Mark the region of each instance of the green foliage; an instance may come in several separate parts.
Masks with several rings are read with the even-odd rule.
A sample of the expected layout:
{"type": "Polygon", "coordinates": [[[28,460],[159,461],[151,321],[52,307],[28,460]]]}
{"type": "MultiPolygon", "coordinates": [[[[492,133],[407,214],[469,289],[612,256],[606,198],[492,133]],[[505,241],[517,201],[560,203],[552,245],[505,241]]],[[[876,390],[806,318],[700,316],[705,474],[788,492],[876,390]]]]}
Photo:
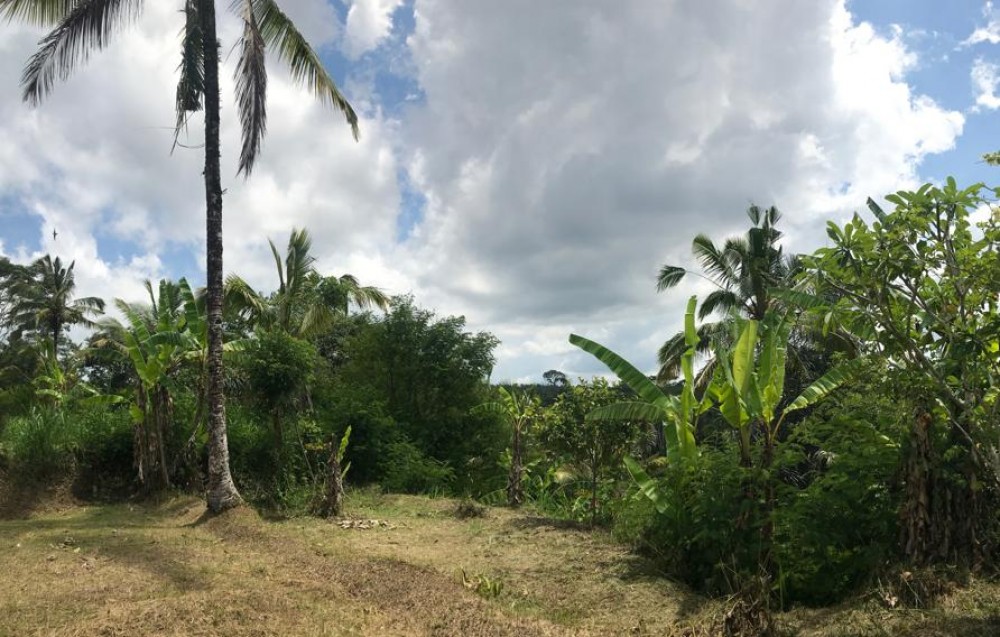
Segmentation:
{"type": "MultiPolygon", "coordinates": [[[[336,369],[332,387],[317,398],[317,408],[339,420],[338,426],[354,425],[354,442],[348,452],[354,478],[370,477],[385,463],[362,463],[358,456],[372,452],[372,444],[385,445],[377,453],[387,453],[392,445],[399,456],[413,459],[414,454],[402,451],[409,445],[420,452],[420,457],[446,464],[455,474],[450,486],[456,493],[477,495],[493,489],[504,473],[499,459],[508,442],[508,430],[502,420],[491,414],[471,414],[473,407],[486,401],[488,389],[486,382],[494,363],[493,351],[499,341],[488,333],[468,334],[462,317],[437,318],[433,313],[416,307],[411,298],[395,299],[386,317],[359,317],[359,330],[345,340],[343,351],[344,363],[336,369]],[[364,423],[344,418],[338,411],[361,412],[364,423]]],[[[420,461],[412,466],[424,467],[420,461]]]]}
{"type": "Polygon", "coordinates": [[[631,487],[630,497],[622,498],[616,509],[615,536],[634,544],[637,548],[656,559],[665,571],[696,589],[711,593],[733,593],[730,576],[734,563],[753,564],[760,548],[759,529],[740,526],[734,523],[743,513],[742,490],[745,474],[733,460],[735,452],[732,442],[720,440],[704,446],[700,455],[684,463],[669,463],[659,468],[655,475],[657,498],[650,498],[637,483],[631,487]]]}
{"type": "Polygon", "coordinates": [[[695,399],[693,361],[699,339],[694,324],[694,315],[697,301],[695,297],[690,297],[687,307],[684,337],[687,348],[681,357],[681,366],[685,379],[680,398],[668,395],[630,363],[608,348],[575,334],[569,336],[570,342],[598,358],[642,399],[645,405],[633,401],[625,402],[615,405],[600,405],[601,409],[590,416],[593,421],[643,421],[662,427],[665,435],[667,455],[674,459],[687,459],[697,454],[697,447],[694,435],[698,416],[710,406],[707,401],[699,402],[695,399]]]}
{"type": "Polygon", "coordinates": [[[384,491],[408,493],[430,493],[448,491],[455,476],[454,470],[442,461],[425,456],[416,445],[403,439],[389,444],[381,461],[381,485],[384,491]]]}
{"type": "Polygon", "coordinates": [[[12,475],[23,478],[44,479],[66,472],[72,459],[76,441],[73,434],[72,425],[63,411],[52,407],[35,407],[28,415],[11,419],[0,434],[0,450],[5,458],[12,475]]]}
{"type": "Polygon", "coordinates": [[[273,411],[287,408],[293,400],[299,397],[312,379],[316,353],[315,349],[310,343],[296,338],[280,330],[260,332],[256,338],[248,342],[238,358],[238,365],[248,381],[250,394],[256,402],[268,411],[273,411]]]}
{"type": "Polygon", "coordinates": [[[584,496],[587,510],[592,521],[604,516],[601,489],[604,478],[616,474],[620,469],[623,456],[642,435],[643,427],[640,421],[617,419],[603,420],[587,417],[600,408],[620,403],[624,395],[621,388],[612,386],[604,379],[596,378],[589,382],[582,381],[571,387],[557,398],[554,404],[543,412],[537,434],[538,439],[550,455],[549,462],[556,465],[566,465],[579,478],[575,492],[584,496]]]}
{"type": "Polygon", "coordinates": [[[267,415],[250,405],[233,404],[227,410],[231,468],[242,494],[249,502],[282,514],[303,514],[307,512],[316,494],[316,480],[320,463],[325,461],[324,444],[327,438],[323,429],[308,419],[290,418],[285,422],[286,430],[295,434],[279,436],[272,426],[267,415]]]}
{"type": "Polygon", "coordinates": [[[74,489],[79,496],[90,498],[120,498],[133,493],[135,480],[133,440],[134,435],[131,419],[123,404],[110,408],[95,406],[83,406],[75,410],[69,417],[73,422],[74,454],[76,459],[77,471],[74,489]]]}
{"type": "Polygon", "coordinates": [[[872,579],[893,558],[899,530],[897,523],[900,495],[893,485],[900,466],[900,446],[882,433],[883,426],[898,427],[897,423],[872,421],[882,416],[869,401],[865,405],[858,398],[852,410],[843,405],[836,411],[812,416],[798,426],[778,464],[783,473],[795,476],[797,484],[783,483],[776,512],[775,550],[781,573],[781,584],[786,600],[828,604],[841,599],[872,579]]]}
{"type": "Polygon", "coordinates": [[[912,420],[903,541],[909,558],[916,563],[959,563],[971,566],[995,562],[996,549],[990,545],[1000,534],[995,513],[1000,493],[1000,430],[996,425],[1000,407],[1000,366],[996,365],[1000,339],[997,299],[1000,294],[1000,258],[995,247],[1000,239],[1000,221],[995,213],[974,225],[971,214],[991,204],[981,183],[962,190],[951,177],[940,188],[927,184],[914,191],[893,193],[884,198],[896,207],[889,213],[871,205],[875,220],[870,223],[858,215],[842,226],[829,222],[827,231],[832,243],[804,260],[810,284],[818,292],[808,305],[811,312],[827,317],[825,322],[847,327],[860,336],[861,346],[885,359],[907,395],[915,402],[921,413],[912,420]]]}

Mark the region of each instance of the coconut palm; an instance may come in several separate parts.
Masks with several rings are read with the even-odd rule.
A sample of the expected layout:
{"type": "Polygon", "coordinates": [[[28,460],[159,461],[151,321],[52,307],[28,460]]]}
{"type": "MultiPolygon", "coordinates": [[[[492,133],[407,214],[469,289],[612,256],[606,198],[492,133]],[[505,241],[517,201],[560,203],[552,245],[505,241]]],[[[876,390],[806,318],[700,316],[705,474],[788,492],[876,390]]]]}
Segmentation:
{"type": "Polygon", "coordinates": [[[268,240],[275,262],[278,278],[278,290],[268,298],[255,291],[240,277],[231,274],[226,281],[226,292],[228,305],[253,327],[280,330],[300,338],[308,338],[328,328],[337,315],[346,316],[352,303],[364,309],[375,307],[386,311],[390,298],[376,287],[361,286],[356,278],[349,274],[338,277],[324,277],[315,270],[315,257],[311,254],[312,240],[306,229],[292,229],[283,259],[273,241],[268,240]]]}
{"type": "MultiPolygon", "coordinates": [[[[190,113],[205,109],[205,165],[204,172],[206,203],[208,350],[210,425],[207,506],[214,513],[236,506],[242,502],[229,470],[223,388],[223,325],[222,198],[220,152],[219,47],[214,0],[180,0],[184,21],[182,30],[180,76],[176,92],[177,132],[185,126],[190,113]]],[[[266,100],[267,74],[265,59],[268,48],[289,67],[292,76],[324,102],[341,111],[358,139],[358,117],[321,64],[319,57],[274,0],[235,0],[230,6],[243,22],[243,31],[236,48],[240,51],[236,67],[236,102],[242,129],[242,144],[238,171],[248,178],[259,155],[266,128],[266,100]]],[[[92,52],[106,48],[117,31],[136,22],[143,8],[143,0],[0,0],[0,16],[41,26],[53,27],[27,64],[22,77],[23,99],[36,105],[49,95],[57,79],[67,78],[79,63],[86,61],[92,52]]]]}
{"type": "Polygon", "coordinates": [[[60,338],[65,330],[74,325],[94,326],[91,318],[103,313],[104,301],[96,297],[73,298],[76,285],[74,271],[75,261],[64,267],[59,257],[52,259],[50,255],[45,255],[14,275],[10,286],[11,304],[9,321],[14,327],[14,335],[33,334],[49,341],[54,352],[58,352],[60,338]]]}
{"type": "MultiPolygon", "coordinates": [[[[765,209],[752,205],[746,210],[752,226],[744,236],[728,238],[720,248],[706,235],[700,234],[692,242],[692,252],[705,273],[693,273],[713,283],[717,288],[707,295],[699,308],[698,317],[702,322],[698,328],[699,339],[697,352],[708,357],[712,341],[726,338],[730,331],[725,325],[725,318],[735,314],[751,320],[760,321],[777,302],[774,292],[778,288],[789,287],[799,268],[797,257],[786,257],[778,242],[783,234],[775,227],[782,215],[774,206],[765,209]],[[703,322],[714,315],[724,318],[719,321],[703,322]]],[[[664,343],[659,352],[660,380],[672,380],[679,372],[681,359],[688,347],[684,332],[679,332],[664,343]]],[[[663,265],[658,277],[657,290],[661,292],[676,287],[690,271],[680,266],[663,265]]],[[[712,368],[711,361],[700,376],[702,381],[711,378],[712,368]]]]}

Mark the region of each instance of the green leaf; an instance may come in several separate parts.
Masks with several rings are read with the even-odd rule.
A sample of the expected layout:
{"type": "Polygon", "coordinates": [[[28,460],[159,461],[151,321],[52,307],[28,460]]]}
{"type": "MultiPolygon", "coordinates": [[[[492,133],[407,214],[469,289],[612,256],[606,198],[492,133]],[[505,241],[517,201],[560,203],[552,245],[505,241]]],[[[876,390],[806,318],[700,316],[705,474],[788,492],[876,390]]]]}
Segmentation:
{"type": "Polygon", "coordinates": [[[651,501],[658,512],[662,514],[666,513],[669,509],[669,504],[658,484],[648,475],[637,461],[630,456],[625,456],[623,460],[626,467],[631,476],[639,488],[641,493],[651,501]]]}
{"type": "Polygon", "coordinates": [[[637,401],[624,401],[613,404],[597,407],[586,414],[586,420],[601,422],[635,422],[658,423],[665,421],[671,416],[660,407],[647,402],[637,401]]]}
{"type": "Polygon", "coordinates": [[[842,385],[855,377],[864,364],[863,359],[855,359],[838,365],[829,371],[804,390],[784,411],[784,415],[810,406],[823,399],[842,385]]]}
{"type": "Polygon", "coordinates": [[[873,199],[869,197],[866,202],[869,209],[875,216],[878,220],[883,222],[886,220],[887,216],[885,212],[882,209],[873,199]]]}
{"type": "Polygon", "coordinates": [[[734,387],[741,396],[748,390],[753,367],[753,359],[757,341],[758,321],[750,320],[743,326],[736,346],[733,352],[732,365],[732,374],[734,387]]]}
{"type": "MultiPolygon", "coordinates": [[[[352,430],[352,426],[348,425],[340,441],[337,453],[337,458],[338,462],[342,461],[345,455],[349,442],[352,430]]],[[[342,473],[346,473],[347,469],[345,468],[342,473]]]]}
{"type": "Polygon", "coordinates": [[[644,400],[650,403],[654,403],[665,395],[648,377],[616,353],[600,344],[578,335],[572,333],[569,338],[570,343],[591,354],[604,364],[644,400]]]}

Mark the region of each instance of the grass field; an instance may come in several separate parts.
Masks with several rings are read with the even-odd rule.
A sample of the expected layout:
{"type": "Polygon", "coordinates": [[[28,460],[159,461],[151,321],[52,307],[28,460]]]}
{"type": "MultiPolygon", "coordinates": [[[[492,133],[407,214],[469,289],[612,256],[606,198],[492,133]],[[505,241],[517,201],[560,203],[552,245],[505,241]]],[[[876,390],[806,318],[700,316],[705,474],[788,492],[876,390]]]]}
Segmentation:
{"type": "MultiPolygon", "coordinates": [[[[603,533],[521,512],[489,508],[483,517],[458,518],[455,501],[407,496],[387,496],[364,490],[350,495],[347,520],[338,523],[305,518],[268,522],[247,508],[215,518],[205,518],[201,501],[179,496],[156,505],[77,506],[33,512],[28,518],[0,522],[0,637],[43,635],[115,636],[430,635],[707,635],[726,608],[725,601],[708,601],[667,580],[603,533]]],[[[1000,584],[980,582],[944,597],[934,610],[889,610],[872,598],[833,609],[796,609],[781,616],[784,631],[804,635],[1000,635],[1000,584]]]]}

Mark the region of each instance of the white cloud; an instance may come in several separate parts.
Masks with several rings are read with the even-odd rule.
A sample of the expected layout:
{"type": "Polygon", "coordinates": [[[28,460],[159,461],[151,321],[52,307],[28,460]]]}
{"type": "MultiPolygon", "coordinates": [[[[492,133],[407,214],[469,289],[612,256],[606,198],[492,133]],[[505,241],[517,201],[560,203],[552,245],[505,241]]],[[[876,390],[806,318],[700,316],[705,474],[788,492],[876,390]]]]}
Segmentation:
{"type": "Polygon", "coordinates": [[[977,110],[981,107],[991,110],[1000,109],[1000,97],[996,93],[1000,77],[998,73],[999,67],[995,64],[980,59],[976,59],[971,70],[971,79],[976,95],[975,105],[973,110],[977,110]]]}
{"type": "Polygon", "coordinates": [[[392,13],[403,4],[403,0],[353,0],[347,15],[344,45],[345,52],[352,58],[356,59],[366,52],[376,48],[380,42],[388,36],[392,27],[392,13]]]}
{"type": "Polygon", "coordinates": [[[515,378],[563,364],[572,372],[601,369],[564,344],[571,330],[600,336],[644,367],[652,368],[655,348],[646,347],[680,327],[682,300],[692,288],[657,297],[653,287],[654,275],[663,262],[688,263],[691,238],[701,231],[720,238],[743,229],[747,203],[776,204],[786,212],[786,228],[795,248],[808,249],[821,239],[822,219],[849,213],[867,197],[915,184],[922,157],[951,148],[963,127],[964,117],[910,91],[905,75],[918,61],[897,32],[885,38],[867,24],[856,24],[842,2],[693,4],[574,2],[571,6],[529,2],[487,3],[417,0],[417,29],[408,42],[427,103],[405,120],[402,131],[418,169],[412,177],[428,195],[427,216],[404,252],[420,297],[448,310],[468,314],[474,325],[491,328],[504,340],[501,373],[515,378]]]}
{"type": "MultiPolygon", "coordinates": [[[[95,54],[68,82],[58,85],[46,103],[34,111],[20,102],[17,90],[21,67],[33,51],[40,32],[4,25],[0,41],[0,196],[15,196],[43,220],[43,249],[76,260],[81,293],[128,297],[142,278],[166,275],[155,256],[167,250],[191,250],[203,264],[204,210],[200,117],[192,118],[189,134],[180,140],[194,148],[179,148],[170,156],[181,15],[171,3],[147,3],[144,17],[135,29],[121,34],[107,51],[95,54]],[[137,258],[113,263],[96,249],[101,236],[135,245],[137,258]],[[48,240],[53,226],[59,230],[58,242],[48,240]]],[[[362,143],[354,143],[341,115],[321,106],[289,78],[277,59],[271,59],[268,89],[268,132],[262,158],[249,182],[235,176],[239,126],[233,106],[232,55],[225,55],[239,35],[239,22],[229,13],[220,13],[220,36],[225,63],[222,73],[224,222],[227,271],[238,271],[259,287],[274,285],[266,237],[282,244],[292,226],[309,227],[325,257],[335,272],[356,253],[372,253],[393,242],[398,193],[395,162],[390,146],[393,125],[376,113],[362,119],[362,143]]],[[[335,13],[324,0],[292,0],[281,3],[320,49],[332,43],[338,32],[335,13]]],[[[168,273],[197,280],[204,276],[201,271],[168,273]]],[[[353,272],[364,280],[392,287],[390,281],[368,279],[364,270],[353,272]]]]}
{"type": "Polygon", "coordinates": [[[977,27],[973,32],[960,46],[965,47],[971,46],[980,43],[985,43],[996,44],[1000,43],[1000,14],[994,7],[993,2],[987,1],[983,5],[982,14],[987,21],[984,26],[977,27]]]}
{"type": "MultiPolygon", "coordinates": [[[[910,90],[905,77],[917,61],[898,33],[885,37],[853,19],[842,0],[693,3],[576,1],[564,3],[415,0],[416,31],[407,39],[407,62],[425,98],[407,106],[398,122],[383,115],[377,102],[365,110],[361,144],[353,143],[340,116],[323,109],[279,71],[270,74],[269,129],[262,162],[249,182],[234,177],[238,134],[228,70],[223,87],[226,266],[262,288],[275,285],[265,237],[283,244],[292,225],[310,227],[322,268],[333,273],[349,271],[392,292],[414,291],[421,304],[468,317],[470,329],[491,329],[503,339],[496,379],[526,377],[555,367],[573,376],[602,370],[565,342],[572,330],[610,344],[645,368],[652,368],[656,345],[680,326],[682,299],[708,289],[698,282],[669,294],[655,295],[654,274],[664,262],[688,264],[690,239],[701,231],[720,238],[745,228],[744,210],[751,201],[784,209],[790,246],[805,250],[819,242],[823,219],[848,213],[872,196],[916,184],[922,158],[951,148],[962,129],[963,117],[910,90]],[[400,166],[426,198],[425,216],[402,245],[395,245],[400,166]]],[[[164,272],[165,251],[190,250],[202,261],[203,210],[200,151],[182,149],[168,156],[179,29],[176,7],[148,3],[141,26],[91,62],[35,112],[24,107],[14,94],[21,68],[40,34],[6,27],[0,30],[0,197],[17,196],[44,221],[43,234],[58,226],[59,240],[41,247],[77,260],[82,293],[127,296],[142,276],[198,276],[198,272],[164,272]],[[103,236],[136,245],[135,254],[119,260],[97,249],[103,236]]],[[[305,23],[319,48],[337,43],[355,57],[383,45],[399,1],[353,2],[344,26],[337,27],[324,0],[286,0],[288,14],[305,23]]],[[[220,25],[224,52],[236,38],[239,23],[227,16],[220,25]]],[[[188,144],[197,145],[201,122],[193,121],[188,144]]]]}

